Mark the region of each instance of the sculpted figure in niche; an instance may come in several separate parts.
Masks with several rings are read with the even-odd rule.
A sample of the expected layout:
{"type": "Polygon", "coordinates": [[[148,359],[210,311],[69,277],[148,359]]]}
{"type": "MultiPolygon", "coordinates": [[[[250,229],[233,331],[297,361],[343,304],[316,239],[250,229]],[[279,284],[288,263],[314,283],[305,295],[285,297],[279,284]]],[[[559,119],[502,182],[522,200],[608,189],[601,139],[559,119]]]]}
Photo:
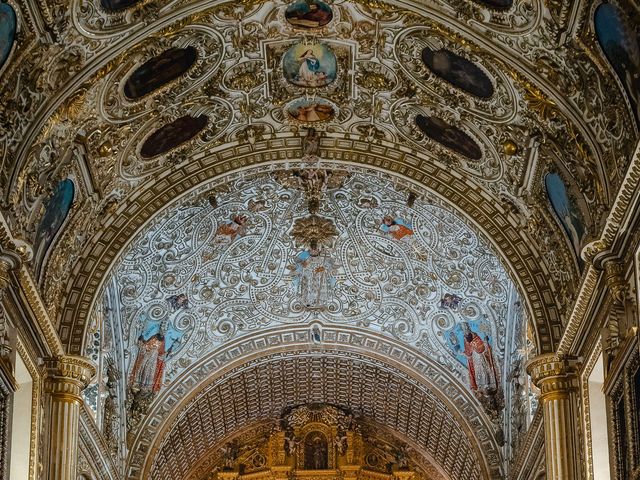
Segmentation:
{"type": "Polygon", "coordinates": [[[303,141],[303,155],[317,156],[319,152],[319,146],[320,136],[314,127],[307,130],[307,134],[303,141]]]}
{"type": "Polygon", "coordinates": [[[330,301],[335,281],[333,274],[335,268],[334,261],[327,252],[323,250],[315,243],[310,248],[299,253],[296,259],[296,273],[297,277],[296,281],[299,295],[303,304],[307,307],[312,307],[319,308],[324,306],[330,301]]]}
{"type": "Polygon", "coordinates": [[[308,470],[313,470],[328,469],[328,447],[326,438],[321,432],[310,432],[305,439],[305,450],[304,467],[308,470]]]}

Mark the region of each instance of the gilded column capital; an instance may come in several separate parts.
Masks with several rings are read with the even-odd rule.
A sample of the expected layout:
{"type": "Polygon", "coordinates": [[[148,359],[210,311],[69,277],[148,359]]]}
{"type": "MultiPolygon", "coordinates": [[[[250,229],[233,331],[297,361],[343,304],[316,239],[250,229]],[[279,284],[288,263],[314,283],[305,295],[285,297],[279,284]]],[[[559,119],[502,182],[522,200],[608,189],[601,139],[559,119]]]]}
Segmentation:
{"type": "Polygon", "coordinates": [[[566,394],[578,387],[578,368],[580,364],[577,358],[571,356],[552,353],[538,356],[528,362],[526,368],[534,383],[541,390],[543,398],[550,395],[559,393],[566,394]]]}
{"type": "Polygon", "coordinates": [[[96,373],[96,367],[93,362],[84,357],[68,355],[69,356],[51,357],[45,359],[44,363],[47,373],[45,381],[45,389],[47,393],[64,394],[79,396],[81,392],[89,383],[96,373]]]}
{"type": "Polygon", "coordinates": [[[624,276],[625,265],[618,260],[612,259],[604,262],[605,277],[605,281],[608,288],[614,301],[619,304],[623,304],[625,300],[627,289],[627,285],[624,276]]]}

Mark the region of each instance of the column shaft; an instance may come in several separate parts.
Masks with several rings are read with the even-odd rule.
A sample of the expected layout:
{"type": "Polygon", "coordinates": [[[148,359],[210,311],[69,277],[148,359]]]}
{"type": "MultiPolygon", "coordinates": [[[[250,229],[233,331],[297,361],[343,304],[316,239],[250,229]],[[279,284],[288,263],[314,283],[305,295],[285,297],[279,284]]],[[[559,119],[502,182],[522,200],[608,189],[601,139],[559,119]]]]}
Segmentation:
{"type": "Polygon", "coordinates": [[[540,388],[542,393],[540,399],[544,421],[547,480],[576,480],[580,478],[577,413],[575,406],[577,386],[577,372],[575,359],[553,354],[547,354],[535,358],[528,364],[527,369],[535,384],[540,388]]]}
{"type": "Polygon", "coordinates": [[[48,468],[48,480],[72,480],[76,478],[78,438],[79,434],[79,418],[82,399],[80,393],[95,374],[95,368],[91,362],[81,357],[68,356],[48,359],[45,362],[48,374],[45,383],[45,392],[49,394],[49,423],[48,468]]]}

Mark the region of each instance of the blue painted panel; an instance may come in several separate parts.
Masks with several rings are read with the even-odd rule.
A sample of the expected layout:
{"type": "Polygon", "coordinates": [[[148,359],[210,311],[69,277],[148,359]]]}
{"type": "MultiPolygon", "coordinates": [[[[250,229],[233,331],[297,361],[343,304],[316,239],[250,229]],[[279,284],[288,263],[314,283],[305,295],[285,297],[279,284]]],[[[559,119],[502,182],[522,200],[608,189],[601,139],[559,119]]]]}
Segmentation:
{"type": "Polygon", "coordinates": [[[11,51],[15,38],[17,22],[17,18],[15,12],[11,6],[5,3],[0,3],[0,69],[7,59],[11,51]]]}
{"type": "Polygon", "coordinates": [[[36,273],[39,276],[43,263],[45,257],[58,232],[64,223],[72,206],[74,198],[74,185],[71,180],[65,179],[57,184],[56,188],[46,205],[45,212],[38,227],[33,247],[34,253],[34,262],[36,273]]]}

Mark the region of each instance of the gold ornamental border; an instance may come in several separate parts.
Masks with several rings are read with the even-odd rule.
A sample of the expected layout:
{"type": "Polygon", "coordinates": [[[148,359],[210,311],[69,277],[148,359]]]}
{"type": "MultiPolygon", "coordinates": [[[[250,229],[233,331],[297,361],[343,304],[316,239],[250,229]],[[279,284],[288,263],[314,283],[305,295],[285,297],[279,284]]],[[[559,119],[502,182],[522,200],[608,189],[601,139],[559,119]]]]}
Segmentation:
{"type": "MultiPolygon", "coordinates": [[[[534,243],[520,227],[518,219],[501,207],[499,200],[486,192],[478,185],[440,163],[403,147],[381,142],[373,144],[333,134],[322,141],[322,157],[332,163],[361,166],[411,180],[444,199],[484,234],[494,247],[524,299],[534,322],[538,349],[542,352],[554,351],[563,329],[560,318],[560,306],[556,303],[558,296],[543,267],[544,262],[534,243]]],[[[109,269],[132,238],[154,215],[191,190],[222,175],[256,166],[299,160],[301,152],[301,138],[292,134],[283,134],[252,145],[228,145],[197,154],[188,160],[141,185],[135,195],[104,219],[103,228],[95,232],[73,272],[61,303],[58,332],[67,352],[71,354],[82,354],[86,325],[94,300],[109,269]]]]}

